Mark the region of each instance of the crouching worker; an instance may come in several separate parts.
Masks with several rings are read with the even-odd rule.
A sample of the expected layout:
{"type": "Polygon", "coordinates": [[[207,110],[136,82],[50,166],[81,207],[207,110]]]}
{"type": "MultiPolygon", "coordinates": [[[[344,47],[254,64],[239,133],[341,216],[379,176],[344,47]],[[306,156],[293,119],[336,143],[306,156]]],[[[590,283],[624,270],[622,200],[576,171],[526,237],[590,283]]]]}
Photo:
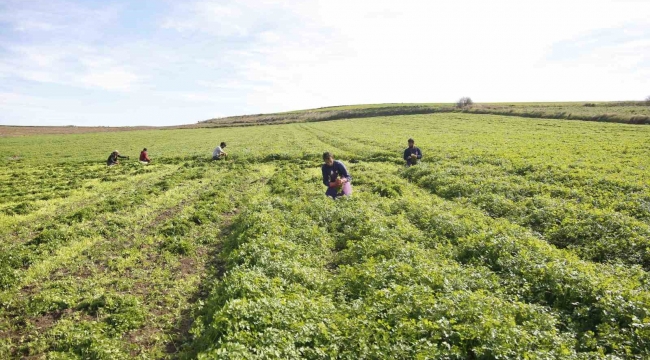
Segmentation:
{"type": "Polygon", "coordinates": [[[412,138],[408,139],[408,148],[405,149],[403,157],[406,162],[406,166],[409,166],[416,165],[421,158],[422,158],[422,154],[421,150],[417,147],[414,146],[414,141],[412,138]]]}
{"type": "Polygon", "coordinates": [[[145,148],[141,151],[139,161],[143,163],[150,163],[151,161],[152,160],[148,157],[147,148],[145,148]]]}
{"type": "Polygon", "coordinates": [[[115,149],[109,156],[107,160],[107,166],[112,166],[118,164],[119,164],[119,162],[118,158],[127,159],[129,159],[129,157],[120,155],[118,151],[116,150],[115,149]]]}
{"type": "Polygon", "coordinates": [[[351,177],[343,163],[339,161],[335,161],[333,155],[329,152],[325,152],[323,155],[324,164],[322,166],[323,184],[328,187],[328,188],[325,194],[335,199],[340,196],[346,195],[347,196],[351,195],[352,191],[351,182],[351,177]]]}
{"type": "Polygon", "coordinates": [[[224,159],[228,156],[226,152],[223,150],[226,146],[226,143],[221,141],[220,146],[216,147],[214,151],[213,150],[212,160],[219,160],[224,159]]]}

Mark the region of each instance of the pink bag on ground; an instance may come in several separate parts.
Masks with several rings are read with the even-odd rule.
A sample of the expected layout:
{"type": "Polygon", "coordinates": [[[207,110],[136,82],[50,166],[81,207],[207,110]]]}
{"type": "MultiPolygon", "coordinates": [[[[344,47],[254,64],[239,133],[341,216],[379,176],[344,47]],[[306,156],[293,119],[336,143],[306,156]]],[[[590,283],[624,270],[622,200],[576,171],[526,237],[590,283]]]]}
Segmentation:
{"type": "Polygon", "coordinates": [[[350,183],[349,182],[345,182],[342,186],[342,190],[343,194],[348,196],[352,194],[352,187],[350,183]]]}

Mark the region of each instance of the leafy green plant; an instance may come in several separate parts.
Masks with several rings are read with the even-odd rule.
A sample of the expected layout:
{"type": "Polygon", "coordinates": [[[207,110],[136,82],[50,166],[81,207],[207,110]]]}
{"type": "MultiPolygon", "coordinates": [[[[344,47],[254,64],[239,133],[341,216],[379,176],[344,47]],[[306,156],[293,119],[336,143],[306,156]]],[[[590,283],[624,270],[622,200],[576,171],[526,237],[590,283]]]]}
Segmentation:
{"type": "Polygon", "coordinates": [[[527,111],[588,117],[607,107],[621,117],[646,116],[633,105],[587,107],[573,104],[485,109],[483,104],[455,113],[401,115],[351,120],[212,130],[179,130],[9,138],[0,143],[0,152],[21,153],[21,161],[6,161],[0,180],[0,292],[0,357],[5,358],[329,358],[563,358],[572,359],[618,358],[645,359],[650,352],[650,294],[647,277],[650,218],[647,143],[650,129],[628,125],[527,119],[512,116],[527,111]],[[325,197],[320,172],[320,153],[332,150],[353,175],[354,195],[334,201],[325,197]],[[132,153],[145,141],[161,148],[149,166],[127,161],[107,169],[103,163],[105,145],[132,153]],[[404,168],[401,153],[414,129],[404,123],[417,124],[417,141],[425,156],[417,166],[404,168]],[[216,131],[232,145],[231,158],[221,162],[209,161],[216,131]],[[508,117],[471,114],[482,111],[511,111],[508,117]],[[79,149],[72,157],[56,156],[64,148],[79,149]]]}

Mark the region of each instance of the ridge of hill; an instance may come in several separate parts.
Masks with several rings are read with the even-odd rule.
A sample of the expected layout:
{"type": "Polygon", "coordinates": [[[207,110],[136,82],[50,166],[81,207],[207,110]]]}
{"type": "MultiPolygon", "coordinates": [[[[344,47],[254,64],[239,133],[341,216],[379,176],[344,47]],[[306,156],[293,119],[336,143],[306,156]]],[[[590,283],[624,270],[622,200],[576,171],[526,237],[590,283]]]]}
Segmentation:
{"type": "Polygon", "coordinates": [[[395,103],[334,106],[276,113],[243,115],[209,119],[192,124],[173,126],[98,127],[72,126],[0,126],[0,137],[51,134],[76,134],[81,133],[164,129],[210,128],[221,127],[249,126],[326,121],[343,119],[364,118],[386,116],[446,113],[488,114],[534,118],[575,120],[638,124],[650,124],[650,102],[638,101],[618,101],[616,102],[559,102],[537,103],[482,103],[464,107],[459,107],[450,103],[395,103]]]}
{"type": "Polygon", "coordinates": [[[489,114],[538,118],[578,120],[638,124],[650,124],[650,103],[639,101],[625,101],[621,102],[564,102],[542,103],[484,103],[463,107],[458,107],[454,104],[447,103],[417,104],[404,103],[337,106],[279,113],[246,115],[211,119],[183,127],[208,127],[247,126],[265,124],[275,124],[324,121],[353,118],[360,118],[386,116],[458,112],[476,114],[489,114]]]}

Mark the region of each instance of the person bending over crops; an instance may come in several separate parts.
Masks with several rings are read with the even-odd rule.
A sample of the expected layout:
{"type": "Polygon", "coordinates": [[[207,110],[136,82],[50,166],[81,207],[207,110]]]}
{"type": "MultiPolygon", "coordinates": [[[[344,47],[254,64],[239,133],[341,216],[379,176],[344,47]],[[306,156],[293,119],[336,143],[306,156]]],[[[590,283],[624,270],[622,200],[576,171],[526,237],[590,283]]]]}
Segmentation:
{"type": "Polygon", "coordinates": [[[339,161],[335,161],[332,153],[326,152],[323,155],[324,164],[322,166],[323,184],[328,187],[328,188],[325,194],[335,199],[340,196],[347,195],[351,195],[352,190],[351,187],[351,177],[343,163],[339,161]]]}
{"type": "Polygon", "coordinates": [[[224,159],[227,157],[227,153],[223,150],[226,146],[226,143],[221,141],[220,146],[216,147],[214,151],[213,152],[212,160],[217,160],[224,159]]]}
{"type": "Polygon", "coordinates": [[[141,151],[139,161],[144,163],[148,163],[151,162],[151,159],[148,157],[147,148],[145,148],[141,151]]]}
{"type": "Polygon", "coordinates": [[[118,164],[119,164],[119,162],[118,158],[127,159],[129,159],[129,157],[120,155],[118,151],[116,150],[115,149],[109,156],[107,160],[107,166],[112,166],[118,164]]]}
{"type": "Polygon", "coordinates": [[[421,157],[422,159],[422,154],[421,150],[417,147],[414,146],[414,139],[410,138],[409,140],[408,138],[408,148],[405,149],[403,157],[406,162],[406,166],[409,166],[416,165],[421,157]]]}

